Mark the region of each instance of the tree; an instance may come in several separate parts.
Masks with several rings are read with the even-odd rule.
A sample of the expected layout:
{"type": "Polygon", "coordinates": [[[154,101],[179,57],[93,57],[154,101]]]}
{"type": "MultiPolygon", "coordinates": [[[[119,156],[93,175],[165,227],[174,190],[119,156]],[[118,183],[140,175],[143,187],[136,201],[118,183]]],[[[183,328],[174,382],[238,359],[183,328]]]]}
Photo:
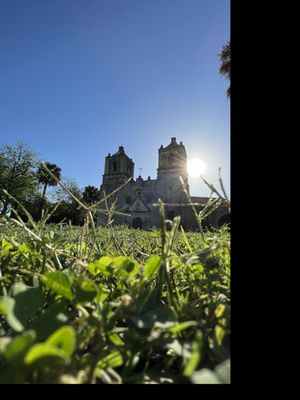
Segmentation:
{"type": "MultiPolygon", "coordinates": [[[[75,225],[82,225],[84,218],[83,211],[80,207],[76,201],[66,190],[59,186],[52,195],[53,200],[61,202],[56,210],[50,218],[48,222],[51,223],[58,223],[64,220],[66,222],[70,222],[75,225]]],[[[81,190],[74,179],[63,177],[62,182],[63,186],[69,190],[76,198],[80,200],[82,196],[81,190]]]]}
{"type": "MultiPolygon", "coordinates": [[[[43,190],[42,195],[43,199],[45,199],[47,187],[52,186],[56,186],[58,181],[54,179],[47,171],[43,166],[43,164],[40,164],[37,174],[38,179],[39,183],[43,184],[43,190]]],[[[59,180],[61,179],[61,168],[54,164],[47,162],[44,163],[50,172],[59,180]]]]}
{"type": "Polygon", "coordinates": [[[94,203],[98,201],[99,199],[99,191],[95,186],[89,185],[85,187],[83,192],[82,199],[85,203],[89,204],[89,205],[94,203]]]}
{"type": "MultiPolygon", "coordinates": [[[[223,46],[222,50],[219,54],[220,62],[221,64],[219,70],[220,73],[225,76],[225,78],[230,80],[231,76],[231,44],[230,40],[229,40],[226,45],[223,46]]],[[[230,97],[230,84],[229,86],[226,93],[227,93],[227,97],[230,97]]]]}
{"type": "Polygon", "coordinates": [[[6,215],[9,209],[13,205],[13,201],[3,193],[3,188],[11,195],[21,202],[28,199],[36,193],[38,183],[36,178],[35,169],[37,166],[36,154],[30,150],[23,142],[16,142],[18,143],[14,146],[5,145],[0,148],[0,205],[1,215],[6,215]]]}
{"type": "Polygon", "coordinates": [[[63,185],[68,191],[65,190],[63,187],[59,186],[55,190],[55,191],[52,195],[53,202],[54,201],[63,201],[67,203],[71,203],[76,201],[72,197],[68,192],[69,191],[70,192],[76,197],[79,199],[83,196],[80,189],[76,181],[72,178],[67,177],[63,177],[61,181],[63,185]]]}

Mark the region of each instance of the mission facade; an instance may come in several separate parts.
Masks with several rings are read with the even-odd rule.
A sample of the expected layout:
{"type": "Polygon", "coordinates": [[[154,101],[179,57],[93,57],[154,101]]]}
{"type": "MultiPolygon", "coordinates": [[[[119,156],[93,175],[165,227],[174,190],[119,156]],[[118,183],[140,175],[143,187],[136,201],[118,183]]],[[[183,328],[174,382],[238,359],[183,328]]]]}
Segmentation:
{"type": "MultiPolygon", "coordinates": [[[[155,227],[160,227],[159,209],[156,205],[160,199],[166,204],[165,208],[166,218],[171,220],[178,214],[181,218],[181,224],[185,230],[196,230],[198,226],[194,213],[188,201],[179,177],[183,179],[188,194],[189,188],[187,168],[187,155],[185,147],[181,141],[178,145],[175,137],[171,137],[171,143],[165,147],[161,146],[158,151],[158,166],[156,179],[143,179],[141,175],[134,179],[134,162],[125,152],[124,147],[120,146],[118,151],[113,156],[109,153],[105,160],[104,172],[100,192],[100,198],[115,192],[107,201],[107,206],[111,207],[114,203],[114,209],[121,214],[113,214],[113,224],[126,225],[133,228],[148,229],[155,227]]],[[[227,207],[221,206],[203,221],[203,228],[218,227],[230,222],[230,218],[227,207]]],[[[192,202],[197,204],[197,211],[204,207],[209,198],[191,196],[192,202]]],[[[97,225],[105,225],[108,221],[108,216],[99,210],[97,225]]],[[[101,202],[101,208],[105,209],[106,205],[101,202]]]]}

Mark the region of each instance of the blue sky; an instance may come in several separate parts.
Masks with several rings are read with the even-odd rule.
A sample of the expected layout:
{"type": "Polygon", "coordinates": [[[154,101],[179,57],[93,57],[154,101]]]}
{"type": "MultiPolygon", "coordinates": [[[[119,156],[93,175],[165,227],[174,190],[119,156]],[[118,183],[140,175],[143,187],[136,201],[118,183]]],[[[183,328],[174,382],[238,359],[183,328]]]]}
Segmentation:
{"type": "MultiPolygon", "coordinates": [[[[206,178],[217,185],[217,172],[220,165],[227,192],[230,186],[230,103],[225,94],[228,83],[218,72],[219,64],[218,53],[230,37],[230,0],[0,0],[0,145],[13,144],[18,140],[24,141],[44,160],[56,163],[61,167],[63,176],[75,178],[80,187],[90,184],[99,187],[102,179],[105,155],[116,152],[120,145],[124,145],[126,153],[135,161],[135,177],[142,166],[142,176],[155,178],[160,144],[168,145],[172,135],[185,144],[189,158],[199,157],[207,163],[206,178]]],[[[191,195],[208,195],[209,191],[199,179],[190,179],[191,195]]]]}

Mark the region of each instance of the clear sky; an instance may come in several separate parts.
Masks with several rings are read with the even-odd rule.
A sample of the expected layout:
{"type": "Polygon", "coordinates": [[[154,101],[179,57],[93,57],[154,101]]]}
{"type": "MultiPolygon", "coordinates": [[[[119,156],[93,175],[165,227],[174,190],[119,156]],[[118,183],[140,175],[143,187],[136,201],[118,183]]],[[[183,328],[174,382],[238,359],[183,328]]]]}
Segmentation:
{"type": "MultiPolygon", "coordinates": [[[[189,158],[199,157],[207,163],[207,169],[204,176],[217,185],[217,170],[221,165],[225,187],[229,191],[230,177],[230,103],[225,94],[229,82],[219,74],[219,52],[230,36],[230,0],[0,0],[0,145],[13,144],[18,140],[24,141],[44,160],[56,163],[61,167],[63,176],[75,178],[80,187],[91,184],[99,187],[102,179],[105,155],[118,151],[118,146],[123,145],[127,154],[135,161],[135,178],[139,173],[138,168],[142,167],[142,176],[155,178],[158,159],[158,147],[169,144],[172,135],[185,144],[189,158]]],[[[208,195],[209,191],[199,179],[190,179],[191,195],[208,195]]]]}

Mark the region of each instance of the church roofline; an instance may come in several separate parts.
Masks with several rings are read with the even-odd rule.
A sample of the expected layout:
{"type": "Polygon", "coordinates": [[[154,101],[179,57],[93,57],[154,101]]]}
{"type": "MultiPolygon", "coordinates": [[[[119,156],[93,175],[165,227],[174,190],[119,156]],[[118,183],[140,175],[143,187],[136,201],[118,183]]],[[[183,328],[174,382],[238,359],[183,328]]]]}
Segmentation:
{"type": "MultiPolygon", "coordinates": [[[[192,202],[196,203],[207,202],[209,201],[210,197],[204,197],[194,196],[190,196],[192,201],[192,202]]],[[[217,199],[217,197],[212,197],[213,200],[217,199]]]]}
{"type": "Polygon", "coordinates": [[[123,146],[119,146],[119,150],[115,153],[112,156],[110,152],[108,155],[107,157],[106,155],[106,159],[111,158],[113,158],[117,156],[123,156],[127,159],[133,164],[135,164],[132,158],[129,158],[129,157],[126,153],[123,146]]]}
{"type": "Polygon", "coordinates": [[[163,151],[168,150],[171,148],[181,147],[185,147],[184,146],[182,141],[180,141],[179,145],[176,140],[176,137],[171,137],[171,142],[165,147],[164,148],[162,144],[160,148],[159,147],[159,151],[163,151]]]}

